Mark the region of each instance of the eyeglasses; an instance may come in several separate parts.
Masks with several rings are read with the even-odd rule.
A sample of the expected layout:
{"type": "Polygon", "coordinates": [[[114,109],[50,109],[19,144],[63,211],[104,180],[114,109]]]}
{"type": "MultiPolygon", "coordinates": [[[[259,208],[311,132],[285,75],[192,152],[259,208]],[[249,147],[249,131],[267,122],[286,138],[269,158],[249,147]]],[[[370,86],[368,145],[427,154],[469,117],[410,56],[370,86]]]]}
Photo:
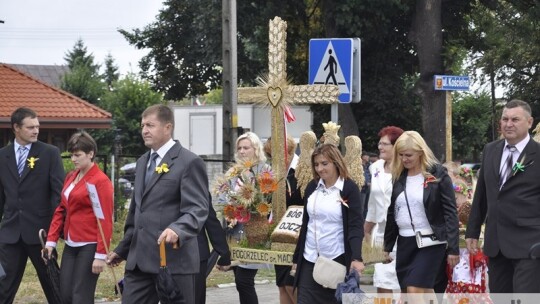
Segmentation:
{"type": "Polygon", "coordinates": [[[380,142],[379,141],[378,146],[390,146],[393,144],[385,142],[384,142],[380,142]]]}

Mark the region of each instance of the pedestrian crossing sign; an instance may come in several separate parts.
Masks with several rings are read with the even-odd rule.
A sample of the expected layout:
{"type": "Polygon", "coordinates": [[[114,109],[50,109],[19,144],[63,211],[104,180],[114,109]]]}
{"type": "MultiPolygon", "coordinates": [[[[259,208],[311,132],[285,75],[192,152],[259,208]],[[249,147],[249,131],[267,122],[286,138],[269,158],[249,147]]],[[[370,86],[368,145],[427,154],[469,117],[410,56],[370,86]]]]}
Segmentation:
{"type": "Polygon", "coordinates": [[[309,45],[309,84],[333,84],[338,85],[340,90],[339,100],[341,103],[360,102],[360,38],[334,38],[332,39],[311,39],[309,45]]]}

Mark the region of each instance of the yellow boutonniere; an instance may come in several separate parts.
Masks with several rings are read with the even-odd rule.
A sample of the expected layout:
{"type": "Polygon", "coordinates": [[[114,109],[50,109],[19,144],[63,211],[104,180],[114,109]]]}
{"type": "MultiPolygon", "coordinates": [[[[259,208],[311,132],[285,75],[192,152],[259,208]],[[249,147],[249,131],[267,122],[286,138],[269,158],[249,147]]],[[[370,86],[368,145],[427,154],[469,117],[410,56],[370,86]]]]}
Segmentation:
{"type": "Polygon", "coordinates": [[[39,158],[31,157],[29,158],[27,158],[28,163],[28,167],[31,169],[33,169],[35,167],[35,163],[39,160],[39,158]]]}
{"type": "Polygon", "coordinates": [[[167,163],[164,163],[159,166],[156,166],[156,169],[155,170],[158,174],[167,173],[169,170],[167,163]]]}

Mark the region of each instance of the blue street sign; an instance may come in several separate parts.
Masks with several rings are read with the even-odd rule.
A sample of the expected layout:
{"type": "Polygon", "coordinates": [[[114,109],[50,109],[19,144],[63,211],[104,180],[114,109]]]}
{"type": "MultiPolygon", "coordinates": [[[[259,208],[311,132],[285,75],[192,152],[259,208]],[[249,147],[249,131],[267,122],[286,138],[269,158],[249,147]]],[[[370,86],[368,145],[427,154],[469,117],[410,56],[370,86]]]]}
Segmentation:
{"type": "Polygon", "coordinates": [[[309,84],[333,84],[338,85],[340,90],[339,101],[343,103],[357,102],[360,101],[360,38],[335,38],[333,39],[311,39],[309,45],[309,84]]]}
{"type": "Polygon", "coordinates": [[[449,91],[458,90],[467,91],[469,90],[470,82],[469,76],[460,76],[438,75],[434,75],[434,89],[437,90],[451,90],[449,91]]]}

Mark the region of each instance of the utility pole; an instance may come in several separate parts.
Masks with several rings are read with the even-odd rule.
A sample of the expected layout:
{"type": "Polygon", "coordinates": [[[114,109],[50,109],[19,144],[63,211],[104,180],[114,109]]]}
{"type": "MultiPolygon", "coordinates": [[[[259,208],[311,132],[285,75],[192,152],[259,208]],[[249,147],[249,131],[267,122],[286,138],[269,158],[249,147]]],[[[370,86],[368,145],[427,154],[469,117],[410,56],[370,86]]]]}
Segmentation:
{"type": "MultiPolygon", "coordinates": [[[[238,121],[237,110],[237,34],[236,9],[236,0],[222,0],[222,33],[223,43],[222,47],[223,55],[223,152],[223,159],[228,160],[234,160],[235,145],[237,136],[238,121]]],[[[228,167],[228,163],[223,163],[224,170],[228,167]]]]}

